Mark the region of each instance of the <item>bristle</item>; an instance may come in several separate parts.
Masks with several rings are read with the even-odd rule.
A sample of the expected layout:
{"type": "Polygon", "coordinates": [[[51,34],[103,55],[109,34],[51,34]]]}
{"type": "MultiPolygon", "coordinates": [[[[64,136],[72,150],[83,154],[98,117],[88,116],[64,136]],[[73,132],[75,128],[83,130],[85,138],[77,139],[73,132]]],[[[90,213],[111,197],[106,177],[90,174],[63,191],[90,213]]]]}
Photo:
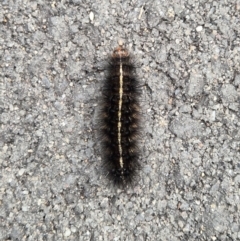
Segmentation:
{"type": "Polygon", "coordinates": [[[102,146],[104,165],[106,169],[106,175],[116,184],[124,186],[133,181],[140,166],[138,161],[139,155],[138,145],[139,125],[139,106],[138,102],[139,92],[137,88],[138,84],[137,80],[133,75],[134,66],[132,64],[128,50],[121,45],[120,45],[114,50],[110,61],[108,74],[103,91],[103,97],[101,113],[100,130],[102,138],[102,146]]]}

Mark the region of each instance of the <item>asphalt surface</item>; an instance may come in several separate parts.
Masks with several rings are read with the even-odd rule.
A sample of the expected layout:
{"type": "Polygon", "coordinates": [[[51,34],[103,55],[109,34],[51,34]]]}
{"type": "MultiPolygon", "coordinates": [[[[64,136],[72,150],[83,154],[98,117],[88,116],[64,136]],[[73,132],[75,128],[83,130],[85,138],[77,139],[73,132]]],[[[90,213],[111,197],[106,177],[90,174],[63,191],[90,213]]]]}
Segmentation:
{"type": "Polygon", "coordinates": [[[240,240],[240,31],[240,1],[198,1],[194,0],[180,1],[137,1],[91,0],[51,1],[1,0],[0,5],[0,192],[0,240],[76,240],[107,241],[134,240],[189,241],[193,240],[222,241],[240,240]],[[133,187],[115,189],[101,171],[101,152],[97,138],[97,116],[103,83],[106,76],[105,66],[112,51],[117,45],[119,38],[123,40],[133,56],[136,67],[136,74],[141,84],[141,108],[142,136],[140,142],[140,161],[143,167],[133,187]]]}

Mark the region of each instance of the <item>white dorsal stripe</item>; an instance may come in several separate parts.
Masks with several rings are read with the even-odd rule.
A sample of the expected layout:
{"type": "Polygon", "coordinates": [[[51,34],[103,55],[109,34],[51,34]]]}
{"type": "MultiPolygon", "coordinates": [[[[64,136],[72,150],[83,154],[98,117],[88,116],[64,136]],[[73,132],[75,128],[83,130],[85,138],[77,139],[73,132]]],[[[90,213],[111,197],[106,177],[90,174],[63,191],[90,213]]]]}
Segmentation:
{"type": "Polygon", "coordinates": [[[123,89],[123,74],[122,63],[120,59],[120,69],[119,86],[119,100],[118,117],[118,145],[120,157],[119,161],[121,169],[122,167],[123,169],[123,162],[122,153],[121,136],[121,128],[122,124],[121,122],[121,118],[122,112],[121,114],[122,106],[123,89]]]}

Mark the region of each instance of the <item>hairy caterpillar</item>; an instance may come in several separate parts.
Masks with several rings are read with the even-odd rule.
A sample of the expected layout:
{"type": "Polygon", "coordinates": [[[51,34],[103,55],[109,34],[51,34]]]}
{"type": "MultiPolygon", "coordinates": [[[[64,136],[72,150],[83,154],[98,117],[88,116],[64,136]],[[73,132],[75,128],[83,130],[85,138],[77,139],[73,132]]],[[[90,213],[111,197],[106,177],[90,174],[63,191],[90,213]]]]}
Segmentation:
{"type": "Polygon", "coordinates": [[[108,68],[108,75],[103,90],[102,108],[100,114],[100,130],[102,141],[102,146],[104,166],[106,170],[106,175],[112,180],[114,184],[122,186],[132,182],[140,166],[138,161],[139,155],[138,145],[139,131],[139,105],[138,101],[139,95],[138,86],[138,82],[134,76],[134,67],[129,52],[123,45],[119,44],[119,46],[113,51],[108,68]]]}

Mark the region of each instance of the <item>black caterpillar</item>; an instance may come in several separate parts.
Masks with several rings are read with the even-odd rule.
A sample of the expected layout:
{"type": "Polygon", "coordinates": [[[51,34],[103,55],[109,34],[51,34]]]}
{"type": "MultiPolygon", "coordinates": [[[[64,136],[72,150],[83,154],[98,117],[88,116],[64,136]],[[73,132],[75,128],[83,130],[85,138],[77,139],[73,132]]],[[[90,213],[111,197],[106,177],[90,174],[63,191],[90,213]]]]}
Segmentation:
{"type": "Polygon", "coordinates": [[[128,50],[121,45],[113,51],[112,57],[111,55],[108,71],[108,76],[104,85],[103,94],[102,106],[100,120],[100,128],[102,143],[104,166],[106,169],[106,175],[112,180],[114,184],[122,186],[132,182],[140,166],[138,161],[139,157],[138,141],[139,137],[139,103],[138,99],[140,94],[138,90],[138,82],[133,75],[134,71],[134,67],[129,54],[128,50]]]}

